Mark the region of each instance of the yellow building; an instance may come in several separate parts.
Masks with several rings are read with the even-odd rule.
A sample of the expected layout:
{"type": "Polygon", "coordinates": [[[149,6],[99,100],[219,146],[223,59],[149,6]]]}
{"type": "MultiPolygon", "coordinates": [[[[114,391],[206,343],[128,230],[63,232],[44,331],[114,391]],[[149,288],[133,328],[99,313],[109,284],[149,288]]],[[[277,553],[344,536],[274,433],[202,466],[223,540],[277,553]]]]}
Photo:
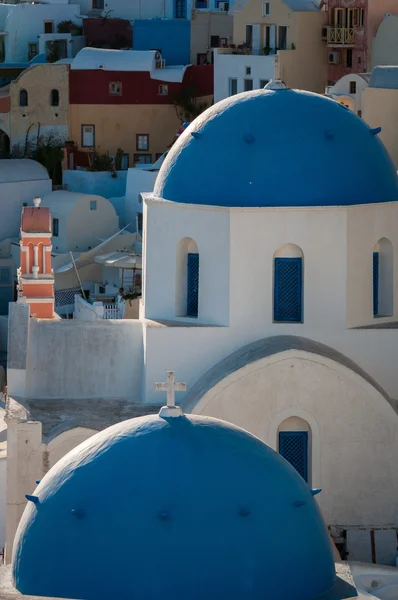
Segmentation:
{"type": "Polygon", "coordinates": [[[378,66],[373,69],[368,86],[363,93],[363,118],[372,128],[381,127],[380,138],[386,147],[397,169],[398,169],[398,66],[378,66]]]}
{"type": "Polygon", "coordinates": [[[0,98],[0,129],[3,133],[3,148],[8,144],[9,150],[15,154],[24,154],[26,150],[34,149],[39,137],[43,141],[51,140],[56,144],[62,144],[68,138],[68,112],[69,98],[68,65],[64,64],[38,64],[25,70],[9,85],[0,98]]]}
{"type": "Polygon", "coordinates": [[[190,60],[193,65],[205,64],[206,61],[211,62],[211,52],[213,48],[218,48],[232,43],[233,25],[233,17],[226,11],[207,11],[193,10],[191,18],[190,55],[190,60]],[[203,51],[207,48],[207,52],[203,51]]]}
{"type": "Polygon", "coordinates": [[[177,131],[190,111],[176,109],[175,99],[189,93],[190,89],[195,88],[198,103],[212,104],[213,70],[211,66],[180,66],[166,67],[158,51],[131,51],[84,48],[72,62],[70,73],[69,139],[74,142],[78,150],[76,162],[80,166],[87,166],[94,153],[115,156],[122,151],[122,169],[139,164],[152,164],[175,140],[177,131]]]}
{"type": "Polygon", "coordinates": [[[219,100],[234,93],[261,87],[269,80],[275,78],[282,79],[288,87],[304,89],[319,93],[323,93],[327,84],[327,74],[328,68],[326,43],[322,38],[322,29],[327,21],[327,13],[306,0],[249,0],[242,5],[238,3],[234,13],[233,36],[233,45],[226,49],[220,49],[215,56],[215,101],[219,100]]]}

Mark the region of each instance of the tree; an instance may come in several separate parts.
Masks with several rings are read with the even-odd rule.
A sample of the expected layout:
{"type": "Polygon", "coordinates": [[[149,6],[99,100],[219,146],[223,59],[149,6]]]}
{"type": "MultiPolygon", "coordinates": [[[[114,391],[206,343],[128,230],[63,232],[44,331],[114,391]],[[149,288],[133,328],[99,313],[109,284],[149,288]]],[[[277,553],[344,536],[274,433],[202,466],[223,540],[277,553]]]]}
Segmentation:
{"type": "Polygon", "coordinates": [[[208,107],[207,103],[199,99],[198,98],[196,87],[191,83],[183,87],[173,95],[173,104],[178,118],[182,123],[193,120],[203,112],[208,107]]]}

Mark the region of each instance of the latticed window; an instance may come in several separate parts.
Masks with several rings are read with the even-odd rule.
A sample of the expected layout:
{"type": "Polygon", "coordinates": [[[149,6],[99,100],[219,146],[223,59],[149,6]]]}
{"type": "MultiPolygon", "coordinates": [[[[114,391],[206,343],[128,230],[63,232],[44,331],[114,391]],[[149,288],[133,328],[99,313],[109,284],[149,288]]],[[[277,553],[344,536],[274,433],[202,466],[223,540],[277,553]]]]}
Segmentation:
{"type": "Polygon", "coordinates": [[[373,252],[373,315],[377,317],[379,310],[379,252],[373,252]]]}
{"type": "Polygon", "coordinates": [[[279,432],[279,452],[296,470],[303,478],[308,483],[308,433],[300,431],[298,432],[279,432]]]}
{"type": "Polygon", "coordinates": [[[279,322],[302,322],[302,258],[275,258],[274,269],[274,321],[279,322]]]}
{"type": "Polygon", "coordinates": [[[199,254],[189,253],[187,256],[188,261],[187,264],[187,317],[198,317],[199,282],[199,254]]]}
{"type": "Polygon", "coordinates": [[[179,18],[184,19],[186,18],[186,0],[176,0],[175,7],[175,18],[179,18]]]}

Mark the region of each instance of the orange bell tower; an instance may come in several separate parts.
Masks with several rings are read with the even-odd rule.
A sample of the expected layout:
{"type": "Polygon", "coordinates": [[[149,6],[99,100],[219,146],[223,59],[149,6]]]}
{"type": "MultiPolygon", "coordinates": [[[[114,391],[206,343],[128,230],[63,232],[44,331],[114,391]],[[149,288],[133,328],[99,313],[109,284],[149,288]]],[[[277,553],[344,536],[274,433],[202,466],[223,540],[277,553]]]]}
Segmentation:
{"type": "Polygon", "coordinates": [[[39,318],[54,318],[54,277],[51,262],[51,252],[52,248],[51,239],[52,235],[51,222],[51,216],[49,208],[41,207],[41,198],[34,198],[34,207],[26,207],[22,208],[20,251],[20,267],[18,271],[18,302],[30,304],[30,315],[39,318]]]}

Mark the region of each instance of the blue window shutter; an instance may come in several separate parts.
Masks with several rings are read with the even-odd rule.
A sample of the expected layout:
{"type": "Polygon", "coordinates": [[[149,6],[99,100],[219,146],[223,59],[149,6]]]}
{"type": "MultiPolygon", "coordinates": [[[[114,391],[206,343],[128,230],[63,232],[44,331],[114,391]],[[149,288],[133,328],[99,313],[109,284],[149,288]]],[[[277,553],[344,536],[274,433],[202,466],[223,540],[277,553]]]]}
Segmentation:
{"type": "Polygon", "coordinates": [[[379,252],[373,252],[373,314],[374,316],[378,315],[379,293],[379,252]]]}
{"type": "Polygon", "coordinates": [[[306,482],[308,482],[308,432],[279,432],[279,453],[284,458],[293,466],[306,482]]]}
{"type": "Polygon", "coordinates": [[[274,321],[289,322],[302,322],[302,258],[275,258],[274,269],[274,321]]]}
{"type": "Polygon", "coordinates": [[[187,274],[187,316],[192,317],[197,317],[198,315],[199,282],[199,254],[188,253],[187,274]]]}

